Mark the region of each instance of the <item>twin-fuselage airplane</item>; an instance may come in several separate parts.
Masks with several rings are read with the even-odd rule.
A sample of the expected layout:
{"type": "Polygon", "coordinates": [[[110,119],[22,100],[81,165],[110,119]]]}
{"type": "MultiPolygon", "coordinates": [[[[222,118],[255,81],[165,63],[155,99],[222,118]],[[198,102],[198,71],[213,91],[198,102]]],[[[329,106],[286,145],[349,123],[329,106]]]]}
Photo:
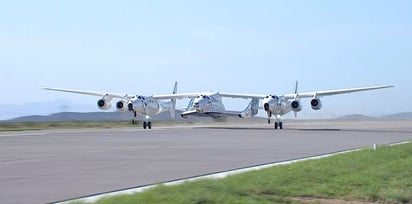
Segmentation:
{"type": "MultiPolygon", "coordinates": [[[[134,96],[88,91],[67,89],[49,88],[44,89],[49,90],[65,92],[98,96],[103,97],[97,101],[98,107],[103,110],[107,110],[111,108],[111,101],[114,97],[121,99],[115,104],[118,111],[131,111],[136,119],[137,113],[146,116],[143,125],[144,129],[152,127],[151,116],[156,115],[162,112],[169,111],[171,118],[175,118],[176,102],[177,99],[182,99],[189,98],[190,100],[185,111],[181,113],[181,117],[186,118],[193,116],[211,117],[216,119],[219,118],[233,116],[243,118],[249,118],[254,116],[258,113],[259,105],[259,100],[262,100],[262,106],[267,115],[268,124],[273,116],[275,120],[274,129],[283,129],[283,123],[281,117],[290,112],[294,112],[296,118],[296,113],[302,110],[302,106],[300,100],[302,98],[311,98],[310,102],[312,110],[320,110],[323,106],[319,97],[341,94],[394,87],[392,86],[376,86],[334,90],[318,91],[298,93],[298,83],[296,81],[295,92],[291,94],[277,95],[243,94],[237,93],[207,92],[183,93],[177,95],[177,82],[175,82],[174,90],[172,94],[145,96],[138,95],[134,96]],[[230,111],[226,110],[221,97],[251,99],[249,105],[242,111],[230,111]]],[[[135,119],[131,120],[134,124],[135,119]]]]}

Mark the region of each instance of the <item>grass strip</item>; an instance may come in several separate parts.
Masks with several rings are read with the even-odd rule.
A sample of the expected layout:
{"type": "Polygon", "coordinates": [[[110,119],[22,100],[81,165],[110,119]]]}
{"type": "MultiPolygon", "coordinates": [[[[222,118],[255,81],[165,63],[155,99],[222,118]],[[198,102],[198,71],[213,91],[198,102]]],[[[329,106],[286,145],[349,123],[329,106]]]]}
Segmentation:
{"type": "Polygon", "coordinates": [[[231,176],[223,179],[206,179],[173,186],[166,186],[160,185],[146,191],[132,195],[124,195],[104,198],[96,202],[100,204],[108,204],[117,203],[121,204],[142,203],[235,203],[318,203],[317,199],[334,199],[350,201],[360,201],[400,203],[412,203],[412,143],[388,147],[380,147],[375,151],[370,149],[338,155],[323,159],[298,162],[290,165],[278,166],[231,176]],[[309,197],[308,201],[304,200],[309,197]]]}

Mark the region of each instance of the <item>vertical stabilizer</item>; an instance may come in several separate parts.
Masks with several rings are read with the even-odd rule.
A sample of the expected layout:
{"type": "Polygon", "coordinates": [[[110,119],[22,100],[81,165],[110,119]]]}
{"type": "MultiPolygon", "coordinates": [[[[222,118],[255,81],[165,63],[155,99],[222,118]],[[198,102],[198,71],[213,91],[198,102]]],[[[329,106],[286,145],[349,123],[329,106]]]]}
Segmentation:
{"type": "Polygon", "coordinates": [[[239,115],[239,117],[244,118],[249,118],[255,116],[258,112],[259,106],[258,108],[259,104],[259,99],[254,98],[254,99],[251,100],[251,101],[244,111],[242,111],[239,115]]]}
{"type": "MultiPolygon", "coordinates": [[[[175,118],[176,106],[176,99],[174,98],[171,99],[172,104],[172,108],[169,110],[171,118],[173,119],[175,118]]],[[[174,88],[172,93],[175,94],[177,93],[177,88],[178,82],[176,81],[174,85],[174,88]]]]}
{"type": "Polygon", "coordinates": [[[297,96],[298,92],[298,81],[296,81],[295,88],[295,92],[294,92],[297,96]]]}

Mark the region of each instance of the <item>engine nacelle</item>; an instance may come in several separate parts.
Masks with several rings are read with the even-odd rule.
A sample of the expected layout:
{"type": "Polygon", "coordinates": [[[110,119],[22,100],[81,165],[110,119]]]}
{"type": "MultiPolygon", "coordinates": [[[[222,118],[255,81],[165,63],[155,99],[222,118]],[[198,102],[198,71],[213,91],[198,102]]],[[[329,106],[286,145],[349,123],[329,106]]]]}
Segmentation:
{"type": "Polygon", "coordinates": [[[311,106],[313,110],[320,110],[322,108],[322,104],[320,99],[318,98],[313,98],[310,102],[311,106]]]}
{"type": "Polygon", "coordinates": [[[119,101],[116,103],[116,107],[117,111],[122,112],[124,112],[128,110],[128,103],[126,101],[120,100],[122,101],[119,101]]]}
{"type": "Polygon", "coordinates": [[[302,108],[301,104],[299,100],[293,100],[290,104],[290,106],[292,110],[292,111],[297,112],[301,111],[302,109],[302,108]]]}
{"type": "Polygon", "coordinates": [[[111,104],[108,100],[103,98],[103,99],[98,100],[97,103],[98,108],[102,110],[107,110],[111,108],[111,104]]]}

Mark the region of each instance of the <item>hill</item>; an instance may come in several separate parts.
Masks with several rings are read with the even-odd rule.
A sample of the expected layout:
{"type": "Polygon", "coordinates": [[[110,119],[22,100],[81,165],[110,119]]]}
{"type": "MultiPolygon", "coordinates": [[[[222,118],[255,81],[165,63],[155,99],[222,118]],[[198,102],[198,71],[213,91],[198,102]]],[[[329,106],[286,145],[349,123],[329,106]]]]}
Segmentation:
{"type": "Polygon", "coordinates": [[[366,116],[366,115],[359,114],[355,114],[347,115],[336,118],[336,119],[341,120],[412,120],[412,112],[402,112],[404,113],[399,113],[387,115],[379,117],[366,116]]]}
{"type": "Polygon", "coordinates": [[[347,115],[336,118],[336,119],[341,120],[378,120],[378,118],[364,115],[360,114],[350,114],[352,115],[347,115]]]}
{"type": "Polygon", "coordinates": [[[403,113],[399,113],[387,115],[381,118],[383,118],[383,119],[400,120],[412,120],[412,112],[405,112],[403,113]]]}
{"type": "MultiPolygon", "coordinates": [[[[88,112],[84,113],[72,112],[62,112],[60,113],[56,113],[44,116],[38,115],[20,117],[9,120],[2,121],[4,122],[54,122],[75,121],[126,121],[132,119],[132,115],[128,112],[88,112]]],[[[150,118],[153,121],[159,121],[170,120],[170,116],[168,112],[166,112],[150,118]]],[[[144,120],[144,116],[138,115],[137,120],[144,120]]],[[[176,117],[177,120],[181,117],[176,117]]],[[[179,112],[175,114],[180,114],[179,112]]]]}

